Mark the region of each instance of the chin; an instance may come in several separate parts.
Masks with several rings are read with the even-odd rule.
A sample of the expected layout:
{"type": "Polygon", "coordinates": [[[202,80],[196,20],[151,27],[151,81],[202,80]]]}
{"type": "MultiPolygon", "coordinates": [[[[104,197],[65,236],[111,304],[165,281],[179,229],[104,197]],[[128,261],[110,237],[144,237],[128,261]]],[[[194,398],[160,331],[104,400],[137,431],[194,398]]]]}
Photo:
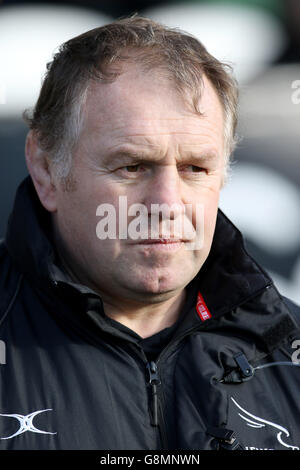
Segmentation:
{"type": "MultiPolygon", "coordinates": [[[[151,297],[158,297],[164,300],[171,297],[176,294],[185,287],[186,283],[182,280],[172,278],[172,276],[159,276],[153,277],[153,276],[142,279],[140,278],[132,284],[131,288],[139,295],[143,295],[148,298],[151,297]]],[[[159,299],[155,301],[160,301],[159,299]]]]}

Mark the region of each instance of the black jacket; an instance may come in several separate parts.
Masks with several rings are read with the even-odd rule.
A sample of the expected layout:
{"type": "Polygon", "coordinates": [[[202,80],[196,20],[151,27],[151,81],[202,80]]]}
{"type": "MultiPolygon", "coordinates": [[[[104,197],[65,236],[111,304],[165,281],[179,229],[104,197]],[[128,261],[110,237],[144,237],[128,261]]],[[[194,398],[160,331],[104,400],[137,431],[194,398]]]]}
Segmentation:
{"type": "Polygon", "coordinates": [[[100,297],[66,282],[56,280],[54,272],[55,252],[51,243],[50,217],[40,204],[29,176],[19,187],[5,240],[0,246],[0,337],[2,349],[0,389],[0,449],[186,449],[284,449],[300,448],[299,400],[300,368],[290,357],[298,358],[294,341],[300,339],[299,320],[300,308],[280,295],[269,276],[245,251],[241,234],[220,210],[211,251],[204,265],[194,280],[211,315],[203,316],[194,306],[188,311],[173,337],[154,362],[149,363],[144,351],[130,334],[116,327],[104,314],[100,297]]]}

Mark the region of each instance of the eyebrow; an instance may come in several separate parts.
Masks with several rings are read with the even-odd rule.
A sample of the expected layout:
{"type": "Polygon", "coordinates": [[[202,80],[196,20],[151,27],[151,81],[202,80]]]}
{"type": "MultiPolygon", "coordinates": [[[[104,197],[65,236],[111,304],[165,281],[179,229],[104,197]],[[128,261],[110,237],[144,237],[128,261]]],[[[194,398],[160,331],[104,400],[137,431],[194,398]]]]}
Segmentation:
{"type": "MultiPolygon", "coordinates": [[[[128,160],[148,161],[152,161],[155,153],[157,158],[159,154],[158,152],[148,151],[140,150],[142,151],[137,151],[130,149],[120,149],[108,153],[105,158],[105,163],[113,162],[116,163],[119,161],[122,162],[128,160]]],[[[193,153],[186,151],[183,160],[190,160],[196,162],[205,162],[209,161],[212,162],[217,161],[219,157],[217,153],[213,151],[205,151],[202,153],[200,152],[198,153],[194,151],[193,153]]]]}
{"type": "Polygon", "coordinates": [[[122,160],[130,158],[131,159],[141,159],[145,158],[146,159],[151,158],[151,153],[153,156],[152,152],[139,151],[127,150],[118,150],[109,153],[106,158],[110,160],[122,160]]]}

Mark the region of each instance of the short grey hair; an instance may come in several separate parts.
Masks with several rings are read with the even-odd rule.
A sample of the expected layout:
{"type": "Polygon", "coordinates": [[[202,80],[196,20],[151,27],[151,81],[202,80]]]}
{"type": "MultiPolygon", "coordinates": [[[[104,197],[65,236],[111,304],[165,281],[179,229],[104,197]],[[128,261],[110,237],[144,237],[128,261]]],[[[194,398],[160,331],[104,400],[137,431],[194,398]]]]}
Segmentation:
{"type": "Polygon", "coordinates": [[[36,105],[32,111],[27,110],[22,114],[30,129],[36,132],[40,149],[46,153],[59,179],[67,179],[72,167],[72,152],[79,139],[84,119],[83,106],[85,102],[89,85],[94,80],[105,83],[114,81],[121,72],[117,67],[111,67],[112,64],[118,65],[125,61],[133,61],[143,67],[144,72],[155,69],[166,72],[169,79],[171,78],[176,88],[182,95],[191,97],[195,111],[200,113],[198,108],[201,96],[202,80],[203,75],[209,79],[215,90],[223,107],[224,117],[225,172],[224,182],[228,175],[230,157],[236,145],[237,108],[238,102],[238,87],[230,66],[219,61],[207,52],[205,47],[193,36],[178,29],[170,28],[148,19],[134,15],[94,29],[72,39],[63,44],[54,56],[53,61],[47,64],[47,70],[36,105]]]}

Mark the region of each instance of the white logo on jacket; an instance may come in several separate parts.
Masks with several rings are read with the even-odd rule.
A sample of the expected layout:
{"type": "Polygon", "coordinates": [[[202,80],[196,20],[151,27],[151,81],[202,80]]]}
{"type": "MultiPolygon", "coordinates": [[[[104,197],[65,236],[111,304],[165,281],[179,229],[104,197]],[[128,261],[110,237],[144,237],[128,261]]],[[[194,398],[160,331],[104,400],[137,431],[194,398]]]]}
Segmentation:
{"type": "Polygon", "coordinates": [[[13,434],[9,436],[4,437],[0,437],[0,439],[9,439],[28,431],[31,432],[45,434],[49,434],[53,435],[58,433],[54,432],[49,432],[40,430],[36,428],[33,424],[33,420],[35,416],[39,414],[47,411],[51,411],[53,409],[46,409],[42,410],[39,410],[31,413],[27,415],[15,414],[1,414],[0,412],[0,416],[5,417],[9,417],[17,419],[19,422],[20,428],[13,434]]]}
{"type": "Polygon", "coordinates": [[[248,426],[259,429],[268,426],[272,427],[278,430],[277,437],[278,442],[285,447],[294,450],[300,450],[299,447],[295,446],[289,445],[282,440],[282,434],[284,433],[287,438],[291,435],[288,430],[282,426],[258,417],[252,414],[244,409],[231,397],[232,402],[244,413],[238,413],[239,416],[246,421],[248,426]]]}

